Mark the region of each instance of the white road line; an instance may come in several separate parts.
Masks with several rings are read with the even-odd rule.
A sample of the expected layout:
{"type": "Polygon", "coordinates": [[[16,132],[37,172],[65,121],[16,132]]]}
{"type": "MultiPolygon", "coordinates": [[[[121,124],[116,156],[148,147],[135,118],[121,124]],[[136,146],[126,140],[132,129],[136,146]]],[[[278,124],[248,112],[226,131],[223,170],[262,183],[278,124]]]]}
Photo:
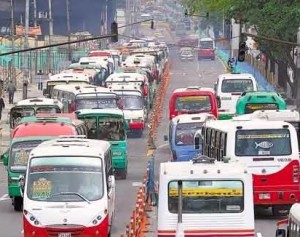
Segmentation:
{"type": "Polygon", "coordinates": [[[132,186],[135,187],[140,187],[144,184],[141,182],[132,182],[132,186]]]}
{"type": "Polygon", "coordinates": [[[8,194],[3,195],[1,198],[0,196],[0,201],[4,201],[9,199],[9,198],[8,194]]]}
{"type": "Polygon", "coordinates": [[[259,233],[261,232],[257,233],[257,237],[263,237],[261,233],[259,233]]]}
{"type": "Polygon", "coordinates": [[[170,143],[165,143],[167,144],[163,144],[157,147],[157,149],[159,149],[163,148],[170,145],[168,144],[170,143]]]}

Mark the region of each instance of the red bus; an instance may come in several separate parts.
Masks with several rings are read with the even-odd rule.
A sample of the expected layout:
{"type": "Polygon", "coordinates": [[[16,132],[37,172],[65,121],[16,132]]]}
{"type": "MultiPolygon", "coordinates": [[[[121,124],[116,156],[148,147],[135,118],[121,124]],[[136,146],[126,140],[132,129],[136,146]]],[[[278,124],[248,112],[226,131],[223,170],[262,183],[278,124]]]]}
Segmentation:
{"type": "Polygon", "coordinates": [[[188,87],[186,88],[180,88],[175,90],[172,94],[169,101],[169,118],[170,120],[180,114],[208,113],[213,114],[217,119],[218,115],[218,107],[220,107],[217,98],[214,93],[213,89],[209,88],[193,87],[188,87]]]}
{"type": "Polygon", "coordinates": [[[198,48],[199,46],[198,55],[198,60],[204,59],[208,59],[215,60],[215,43],[213,39],[209,38],[203,38],[199,40],[199,43],[198,48]]]}

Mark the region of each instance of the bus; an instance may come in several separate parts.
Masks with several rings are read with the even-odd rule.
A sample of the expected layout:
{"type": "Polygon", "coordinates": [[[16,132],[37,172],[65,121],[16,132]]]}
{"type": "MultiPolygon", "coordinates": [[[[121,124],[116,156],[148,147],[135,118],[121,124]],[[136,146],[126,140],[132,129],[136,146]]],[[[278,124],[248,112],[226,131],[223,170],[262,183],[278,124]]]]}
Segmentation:
{"type": "Polygon", "coordinates": [[[230,120],[220,121],[208,121],[203,125],[202,130],[196,133],[195,138],[198,137],[202,138],[195,140],[195,148],[198,148],[200,142],[202,142],[203,154],[218,160],[222,160],[227,157],[245,162],[248,166],[249,170],[253,175],[254,184],[254,200],[255,206],[259,206],[267,208],[271,207],[274,216],[278,215],[285,214],[292,204],[300,200],[299,171],[299,151],[297,131],[292,124],[282,121],[270,121],[262,119],[241,119],[239,116],[230,120]]]}
{"type": "Polygon", "coordinates": [[[296,237],[300,236],[300,203],[295,203],[291,208],[288,215],[288,218],[281,220],[277,222],[277,227],[275,237],[296,237]],[[285,228],[281,228],[279,227],[283,225],[285,225],[285,228]]]}
{"type": "Polygon", "coordinates": [[[215,54],[216,56],[215,49],[215,43],[213,39],[209,38],[201,38],[200,40],[199,38],[198,51],[198,60],[204,59],[208,59],[215,60],[215,54]]]}
{"type": "Polygon", "coordinates": [[[108,73],[109,75],[112,74],[115,69],[114,61],[112,57],[110,56],[90,56],[88,57],[81,57],[79,61],[80,65],[82,63],[92,63],[104,65],[108,69],[108,73]]]}
{"type": "Polygon", "coordinates": [[[106,237],[110,236],[115,210],[115,201],[116,191],[115,178],[113,172],[111,150],[110,143],[105,141],[85,139],[80,136],[67,136],[44,142],[31,151],[28,162],[26,176],[20,177],[20,182],[24,199],[23,220],[23,225],[24,237],[41,236],[101,236],[106,237]]]}
{"type": "Polygon", "coordinates": [[[109,141],[111,145],[112,153],[112,157],[113,167],[116,173],[116,175],[122,179],[126,179],[127,175],[128,160],[127,153],[127,139],[126,132],[128,125],[125,119],[122,111],[118,109],[85,109],[76,111],[77,118],[81,120],[86,124],[88,129],[88,133],[87,138],[91,139],[95,139],[109,141]]]}
{"type": "Polygon", "coordinates": [[[22,200],[18,179],[20,175],[25,173],[29,152],[35,147],[42,142],[59,136],[60,135],[87,135],[87,129],[84,123],[78,120],[72,120],[67,118],[50,116],[52,117],[27,117],[23,118],[18,126],[12,131],[11,140],[9,151],[3,158],[3,165],[7,167],[8,183],[8,194],[11,199],[15,211],[22,211],[22,200]]]}
{"type": "Polygon", "coordinates": [[[177,36],[181,37],[186,35],[186,33],[185,24],[182,22],[178,22],[177,24],[176,22],[175,31],[176,36],[177,36]]]}
{"type": "Polygon", "coordinates": [[[236,106],[236,114],[239,115],[252,113],[257,110],[283,110],[287,109],[287,106],[285,101],[281,96],[279,93],[275,92],[255,91],[257,92],[243,92],[237,101],[236,106]]]}
{"type": "Polygon", "coordinates": [[[92,82],[90,77],[87,75],[77,74],[77,75],[73,73],[58,73],[60,74],[51,75],[49,81],[48,79],[46,83],[46,87],[43,91],[43,95],[47,98],[51,98],[52,91],[55,85],[87,85],[91,83],[92,82]]]}
{"type": "Polygon", "coordinates": [[[109,88],[112,92],[116,93],[120,97],[122,109],[124,114],[124,116],[129,125],[128,132],[135,133],[141,137],[145,128],[145,125],[148,117],[148,113],[150,109],[148,100],[145,99],[142,92],[140,87],[125,83],[123,84],[119,84],[113,83],[109,88]]]}
{"type": "Polygon", "coordinates": [[[52,97],[62,102],[64,108],[64,112],[71,113],[77,110],[85,109],[104,108],[120,108],[119,97],[115,93],[111,92],[108,88],[93,86],[94,85],[84,86],[63,85],[59,85],[54,87],[52,94],[52,97]]]}
{"type": "Polygon", "coordinates": [[[200,129],[206,121],[211,119],[215,120],[216,119],[214,115],[205,113],[199,114],[185,114],[179,115],[175,117],[170,121],[169,126],[169,135],[164,137],[164,141],[169,141],[169,144],[172,155],[172,161],[187,161],[192,159],[198,153],[202,153],[202,151],[196,150],[194,148],[194,136],[196,132],[200,129]]]}
{"type": "Polygon", "coordinates": [[[62,113],[63,111],[63,105],[61,102],[56,99],[42,98],[30,98],[28,99],[22,100],[16,103],[10,110],[9,115],[9,119],[10,127],[11,129],[15,128],[23,117],[32,116],[33,116],[39,113],[62,113]]]}
{"type": "Polygon", "coordinates": [[[86,69],[92,69],[96,70],[97,73],[94,78],[95,84],[95,85],[100,86],[104,86],[106,78],[110,75],[109,71],[108,64],[102,61],[98,62],[99,61],[93,61],[89,60],[88,62],[87,60],[79,63],[74,63],[70,65],[69,65],[67,69],[79,69],[77,68],[86,69]]]}
{"type": "Polygon", "coordinates": [[[215,95],[213,91],[207,88],[203,88],[196,86],[191,86],[186,88],[179,88],[173,91],[170,98],[169,103],[169,120],[170,120],[180,114],[205,113],[210,113],[217,117],[218,117],[218,107],[220,106],[215,95]]]}
{"type": "Polygon", "coordinates": [[[180,162],[168,162],[160,164],[159,183],[158,217],[157,221],[158,225],[158,237],[168,237],[183,236],[187,237],[200,236],[226,236],[231,237],[236,236],[255,237],[254,209],[253,200],[252,177],[243,163],[239,162],[219,162],[204,156],[200,156],[190,161],[180,162]]]}
{"type": "Polygon", "coordinates": [[[236,104],[238,99],[244,91],[258,91],[258,86],[256,81],[252,74],[237,73],[227,74],[222,74],[218,76],[218,79],[215,85],[215,90],[216,94],[220,99],[221,108],[219,110],[219,119],[223,120],[227,119],[231,119],[236,113],[236,104]]]}

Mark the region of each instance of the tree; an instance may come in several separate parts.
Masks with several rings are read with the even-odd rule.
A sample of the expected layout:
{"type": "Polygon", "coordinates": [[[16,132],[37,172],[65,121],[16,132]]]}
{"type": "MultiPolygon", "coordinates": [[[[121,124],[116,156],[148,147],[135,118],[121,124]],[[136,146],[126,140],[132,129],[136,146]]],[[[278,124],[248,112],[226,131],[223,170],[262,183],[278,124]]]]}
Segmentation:
{"type": "MultiPolygon", "coordinates": [[[[215,0],[184,0],[184,4],[188,4],[196,12],[204,9],[209,11],[213,11],[218,14],[221,14],[225,13],[228,18],[232,18],[240,20],[244,23],[247,23],[255,27],[258,36],[261,35],[270,38],[274,38],[292,42],[296,42],[296,36],[300,23],[300,0],[215,0]]],[[[293,46],[285,44],[274,43],[274,42],[267,40],[261,40],[256,38],[260,50],[264,52],[273,63],[278,63],[279,67],[279,84],[285,88],[288,82],[293,90],[293,94],[295,97],[298,86],[297,81],[299,81],[299,88],[300,86],[300,72],[295,65],[292,54],[294,50],[293,46]],[[298,75],[298,80],[290,81],[287,75],[287,67],[290,66],[294,72],[294,75],[298,75]]]]}

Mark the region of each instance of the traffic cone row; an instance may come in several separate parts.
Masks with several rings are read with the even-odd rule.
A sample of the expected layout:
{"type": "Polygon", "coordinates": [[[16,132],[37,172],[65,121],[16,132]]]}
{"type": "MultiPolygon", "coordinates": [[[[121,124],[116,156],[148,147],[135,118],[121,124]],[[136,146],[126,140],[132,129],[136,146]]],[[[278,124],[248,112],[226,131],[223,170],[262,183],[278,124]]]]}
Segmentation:
{"type": "Polygon", "coordinates": [[[148,216],[146,212],[147,208],[146,197],[146,188],[147,180],[148,178],[146,173],[142,186],[139,189],[137,193],[136,200],[135,208],[132,212],[130,219],[130,224],[126,226],[126,231],[125,236],[122,232],[121,236],[124,237],[144,237],[146,232],[148,231],[148,227],[149,223],[148,216]]]}
{"type": "Polygon", "coordinates": [[[165,97],[165,94],[168,86],[169,80],[169,69],[170,65],[168,62],[165,67],[165,69],[163,73],[161,82],[159,87],[157,93],[151,115],[150,120],[149,138],[148,145],[150,147],[155,150],[155,146],[154,142],[156,138],[158,126],[159,126],[162,118],[162,110],[165,97]]]}

